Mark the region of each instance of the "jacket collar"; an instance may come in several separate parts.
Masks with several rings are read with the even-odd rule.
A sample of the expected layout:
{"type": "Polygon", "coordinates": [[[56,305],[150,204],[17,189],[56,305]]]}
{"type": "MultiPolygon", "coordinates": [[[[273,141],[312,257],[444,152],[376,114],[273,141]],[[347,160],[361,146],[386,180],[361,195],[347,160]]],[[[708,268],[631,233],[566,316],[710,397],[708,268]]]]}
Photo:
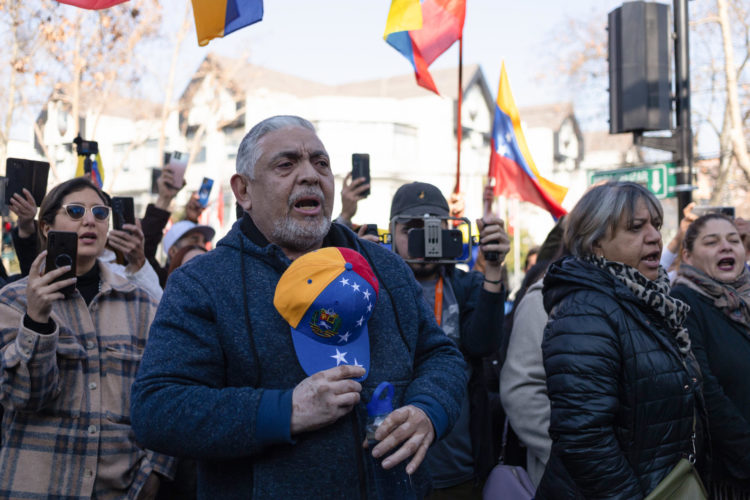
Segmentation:
{"type": "Polygon", "coordinates": [[[97,265],[99,266],[101,282],[101,293],[105,293],[111,290],[128,293],[133,291],[137,288],[133,283],[124,276],[114,273],[106,263],[99,259],[97,259],[97,265]]]}

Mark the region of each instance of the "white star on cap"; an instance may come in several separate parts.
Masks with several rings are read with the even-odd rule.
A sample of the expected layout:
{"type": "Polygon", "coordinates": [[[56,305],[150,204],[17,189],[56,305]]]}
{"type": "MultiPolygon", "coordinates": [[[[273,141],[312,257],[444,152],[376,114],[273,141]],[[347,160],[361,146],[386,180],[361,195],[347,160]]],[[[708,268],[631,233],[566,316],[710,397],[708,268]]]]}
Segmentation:
{"type": "Polygon", "coordinates": [[[343,286],[347,286],[349,283],[348,279],[342,277],[342,280],[341,278],[340,282],[343,286]]]}
{"type": "Polygon", "coordinates": [[[345,356],[348,352],[340,352],[337,348],[336,350],[336,354],[329,357],[336,359],[335,360],[337,361],[337,365],[335,366],[339,366],[341,363],[348,364],[347,360],[346,360],[345,356]]]}
{"type": "Polygon", "coordinates": [[[359,364],[356,358],[355,357],[353,365],[359,367],[363,367],[363,365],[359,364]]]}
{"type": "Polygon", "coordinates": [[[363,316],[356,322],[358,323],[356,323],[358,327],[361,327],[364,321],[364,317],[363,316]]]}
{"type": "Polygon", "coordinates": [[[351,285],[352,287],[355,291],[359,291],[359,284],[355,282],[351,285]]]}
{"type": "Polygon", "coordinates": [[[348,339],[350,335],[350,332],[346,332],[345,334],[340,334],[339,337],[339,342],[348,342],[348,339]]]}
{"type": "Polygon", "coordinates": [[[372,304],[368,303],[367,310],[369,312],[371,312],[372,308],[372,304]]]}
{"type": "Polygon", "coordinates": [[[371,295],[369,291],[370,290],[365,290],[363,293],[365,299],[369,301],[370,295],[371,295]]]}

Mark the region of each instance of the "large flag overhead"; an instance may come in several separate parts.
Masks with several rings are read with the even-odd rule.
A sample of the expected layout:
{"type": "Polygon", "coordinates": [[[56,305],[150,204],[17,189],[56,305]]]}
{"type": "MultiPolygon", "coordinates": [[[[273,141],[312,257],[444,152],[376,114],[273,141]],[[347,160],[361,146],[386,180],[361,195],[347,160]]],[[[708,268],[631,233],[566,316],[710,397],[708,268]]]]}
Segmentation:
{"type": "Polygon", "coordinates": [[[192,0],[198,42],[200,46],[206,46],[213,38],[222,37],[237,30],[262,20],[263,16],[263,0],[192,0]]]}
{"type": "Polygon", "coordinates": [[[58,0],[59,4],[60,3],[71,5],[82,8],[96,10],[105,9],[121,3],[123,3],[128,0],[58,0]]]}
{"type": "Polygon", "coordinates": [[[393,0],[387,23],[384,37],[386,41],[403,55],[413,66],[417,83],[421,86],[439,94],[428,69],[429,65],[461,37],[465,18],[466,0],[423,0],[419,2],[408,0],[393,0]],[[415,28],[417,16],[416,7],[421,7],[421,29],[415,28]],[[407,19],[399,25],[396,20],[407,19]]]}
{"type": "Polygon", "coordinates": [[[539,174],[529,151],[521,126],[519,113],[512,95],[508,77],[503,62],[501,73],[494,118],[491,143],[490,177],[495,179],[495,196],[503,195],[507,196],[516,195],[522,200],[535,204],[549,211],[553,217],[558,218],[566,213],[561,204],[568,190],[546,179],[539,174]]]}

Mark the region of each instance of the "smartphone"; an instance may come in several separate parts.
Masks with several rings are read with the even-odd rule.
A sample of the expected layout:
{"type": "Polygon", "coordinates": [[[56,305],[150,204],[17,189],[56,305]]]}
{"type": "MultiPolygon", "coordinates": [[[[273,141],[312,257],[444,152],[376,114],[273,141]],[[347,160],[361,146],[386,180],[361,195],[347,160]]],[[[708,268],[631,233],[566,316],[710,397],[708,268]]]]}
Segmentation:
{"type": "Polygon", "coordinates": [[[40,206],[42,200],[46,194],[49,170],[50,166],[48,162],[14,158],[7,158],[6,163],[6,173],[7,183],[4,195],[5,204],[9,204],[13,194],[18,193],[22,195],[24,187],[31,192],[37,206],[40,206]]]}
{"type": "Polygon", "coordinates": [[[735,214],[735,207],[731,206],[697,206],[692,209],[692,211],[695,215],[700,216],[710,213],[718,213],[726,216],[734,220],[735,214]]]}
{"type": "Polygon", "coordinates": [[[204,177],[200,188],[198,192],[198,200],[201,206],[205,208],[208,204],[210,194],[212,187],[214,183],[213,179],[208,178],[204,177]]]}
{"type": "Polygon", "coordinates": [[[174,175],[174,184],[171,186],[175,189],[179,189],[183,186],[185,172],[188,162],[189,154],[176,151],[170,154],[168,164],[174,175]]]}
{"type": "MultiPolygon", "coordinates": [[[[366,185],[370,183],[370,163],[369,154],[362,154],[354,153],[352,156],[352,180],[364,177],[366,185]]],[[[365,198],[370,195],[370,189],[369,188],[362,194],[365,198]]]]}
{"type": "Polygon", "coordinates": [[[134,199],[131,197],[113,197],[111,202],[112,204],[113,224],[113,228],[117,230],[123,230],[123,224],[135,224],[134,199]]]}
{"type": "MultiPolygon", "coordinates": [[[[45,272],[46,273],[63,266],[70,265],[71,269],[60,277],[54,281],[59,281],[71,278],[76,276],[77,247],[78,243],[78,236],[77,232],[57,231],[52,230],[47,233],[47,250],[45,272]]],[[[67,296],[75,292],[75,284],[74,284],[59,290],[67,296]]]]}

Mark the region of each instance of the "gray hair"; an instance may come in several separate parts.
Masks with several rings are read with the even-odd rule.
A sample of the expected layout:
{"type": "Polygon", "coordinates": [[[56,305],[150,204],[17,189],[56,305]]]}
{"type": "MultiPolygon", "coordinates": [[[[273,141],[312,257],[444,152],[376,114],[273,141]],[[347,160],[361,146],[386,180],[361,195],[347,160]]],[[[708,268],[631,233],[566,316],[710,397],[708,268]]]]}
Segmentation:
{"type": "Polygon", "coordinates": [[[307,120],[298,116],[290,115],[278,115],[267,118],[255,125],[245,136],[240,144],[236,160],[236,172],[249,178],[254,180],[254,168],[256,163],[262,154],[262,149],[258,147],[258,143],[263,136],[273,131],[288,127],[300,127],[308,129],[315,132],[314,126],[307,120]]]}
{"type": "Polygon", "coordinates": [[[627,227],[632,227],[637,203],[640,199],[645,202],[653,225],[660,229],[663,219],[663,211],[660,203],[653,194],[641,185],[631,182],[623,182],[613,181],[592,188],[582,197],[573,209],[566,217],[567,224],[564,235],[564,243],[567,250],[574,256],[581,257],[594,254],[594,247],[607,233],[608,228],[613,235],[624,216],[627,222],[627,227]]]}

